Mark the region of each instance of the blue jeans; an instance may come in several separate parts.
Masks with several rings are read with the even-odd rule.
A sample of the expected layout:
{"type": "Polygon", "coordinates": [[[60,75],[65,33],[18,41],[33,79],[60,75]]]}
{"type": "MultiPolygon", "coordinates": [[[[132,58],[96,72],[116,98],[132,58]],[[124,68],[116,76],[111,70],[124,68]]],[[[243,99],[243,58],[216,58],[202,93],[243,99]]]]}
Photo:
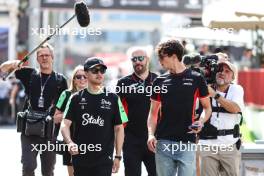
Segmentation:
{"type": "Polygon", "coordinates": [[[195,150],[180,151],[179,147],[177,151],[177,146],[180,146],[180,144],[186,144],[188,143],[184,143],[166,140],[158,140],[156,148],[156,152],[155,156],[156,166],[158,176],[175,176],[177,172],[177,176],[195,176],[196,174],[196,154],[195,150]]]}

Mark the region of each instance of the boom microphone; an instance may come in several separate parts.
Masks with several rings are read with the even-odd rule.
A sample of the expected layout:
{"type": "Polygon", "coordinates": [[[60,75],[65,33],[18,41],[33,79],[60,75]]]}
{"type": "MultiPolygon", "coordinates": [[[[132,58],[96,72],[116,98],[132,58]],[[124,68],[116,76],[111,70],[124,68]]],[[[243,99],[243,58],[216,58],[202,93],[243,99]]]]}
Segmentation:
{"type": "MultiPolygon", "coordinates": [[[[90,18],[88,8],[86,4],[82,1],[78,2],[76,2],[74,6],[75,10],[75,14],[63,24],[59,27],[51,34],[45,39],[36,47],[21,60],[18,65],[19,67],[28,60],[31,55],[36,51],[45,43],[51,39],[56,33],[56,31],[62,28],[67,24],[73,19],[76,17],[78,22],[81,27],[85,27],[89,25],[90,21],[90,18]]],[[[16,70],[16,69],[11,72],[10,71],[7,75],[3,76],[4,81],[5,80],[11,76],[16,70]]]]}
{"type": "Polygon", "coordinates": [[[77,20],[81,27],[85,27],[89,25],[90,21],[90,18],[88,8],[86,4],[83,1],[75,3],[75,12],[77,19],[77,20]]]}

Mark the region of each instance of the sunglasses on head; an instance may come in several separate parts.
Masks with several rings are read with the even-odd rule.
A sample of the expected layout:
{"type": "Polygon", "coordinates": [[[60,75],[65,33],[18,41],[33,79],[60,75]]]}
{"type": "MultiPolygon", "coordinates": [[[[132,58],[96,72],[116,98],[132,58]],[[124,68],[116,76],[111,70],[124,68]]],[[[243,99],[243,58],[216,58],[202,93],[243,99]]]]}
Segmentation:
{"type": "Polygon", "coordinates": [[[131,58],[132,62],[140,61],[141,63],[145,58],[145,56],[136,56],[131,58]]]}
{"type": "Polygon", "coordinates": [[[106,70],[104,67],[101,67],[97,68],[99,67],[95,67],[88,70],[91,71],[92,74],[98,74],[100,72],[102,74],[103,74],[107,71],[106,70]]]}
{"type": "Polygon", "coordinates": [[[76,75],[75,74],[74,79],[80,80],[82,79],[86,79],[88,78],[84,75],[76,75]]]}

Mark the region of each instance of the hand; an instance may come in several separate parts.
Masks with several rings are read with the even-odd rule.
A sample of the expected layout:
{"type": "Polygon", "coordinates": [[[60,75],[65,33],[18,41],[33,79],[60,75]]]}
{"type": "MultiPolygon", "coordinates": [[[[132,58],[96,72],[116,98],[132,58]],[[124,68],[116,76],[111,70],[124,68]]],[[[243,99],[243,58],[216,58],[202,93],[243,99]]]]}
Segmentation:
{"type": "Polygon", "coordinates": [[[17,68],[18,68],[18,66],[20,62],[20,60],[9,60],[11,61],[7,61],[1,64],[0,67],[1,72],[3,72],[8,73],[17,68]]]}
{"type": "Polygon", "coordinates": [[[54,117],[54,123],[56,124],[61,123],[61,122],[63,118],[63,113],[57,113],[59,114],[55,114],[54,117]]]}
{"type": "Polygon", "coordinates": [[[113,162],[112,171],[112,173],[117,173],[120,167],[120,160],[116,158],[115,158],[113,162]]]}
{"type": "Polygon", "coordinates": [[[157,140],[156,139],[154,135],[149,135],[147,143],[148,147],[149,150],[155,153],[156,149],[157,140]]]}
{"type": "Polygon", "coordinates": [[[78,145],[73,142],[72,142],[68,143],[68,145],[69,151],[71,155],[75,155],[79,154],[78,147],[78,145]]]}
{"type": "Polygon", "coordinates": [[[199,120],[194,122],[193,121],[192,126],[197,126],[197,129],[191,128],[189,128],[191,131],[187,133],[196,133],[196,134],[200,132],[201,131],[203,126],[203,122],[199,120]]]}

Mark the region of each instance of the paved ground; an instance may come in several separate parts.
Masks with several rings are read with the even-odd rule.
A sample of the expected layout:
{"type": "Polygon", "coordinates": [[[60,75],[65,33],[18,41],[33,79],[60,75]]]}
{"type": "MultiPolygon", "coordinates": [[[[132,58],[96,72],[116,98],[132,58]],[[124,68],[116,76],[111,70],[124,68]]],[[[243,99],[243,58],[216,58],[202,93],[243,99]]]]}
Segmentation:
{"type": "MultiPolygon", "coordinates": [[[[20,134],[16,133],[16,131],[15,126],[0,126],[0,142],[1,140],[0,147],[0,175],[3,176],[20,176],[21,174],[21,168],[22,166],[20,162],[21,158],[20,136],[20,134]]],[[[55,168],[55,176],[66,176],[67,174],[66,167],[62,166],[62,157],[59,155],[57,155],[57,162],[55,168]]],[[[118,174],[113,174],[113,176],[123,176],[124,171],[123,162],[122,165],[118,174]]],[[[40,169],[40,165],[38,165],[38,167],[36,171],[36,176],[40,176],[41,174],[40,169]]],[[[146,176],[147,175],[145,170],[143,166],[142,172],[142,176],[146,176]]],[[[38,163],[40,163],[39,160],[38,163]]]]}

